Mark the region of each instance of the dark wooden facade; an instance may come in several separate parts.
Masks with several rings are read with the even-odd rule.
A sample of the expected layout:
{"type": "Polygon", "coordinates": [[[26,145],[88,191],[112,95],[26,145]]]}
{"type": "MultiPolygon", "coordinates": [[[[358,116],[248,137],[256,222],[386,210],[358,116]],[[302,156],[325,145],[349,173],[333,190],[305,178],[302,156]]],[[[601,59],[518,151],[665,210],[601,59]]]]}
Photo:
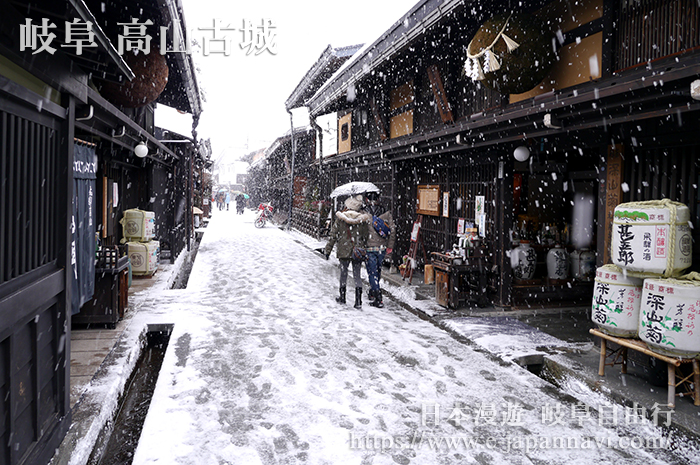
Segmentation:
{"type": "Polygon", "coordinates": [[[67,107],[48,103],[40,114],[36,109],[36,96],[0,75],[0,178],[2,182],[0,197],[0,461],[7,464],[47,462],[70,425],[68,378],[70,343],[66,329],[70,311],[69,277],[66,271],[70,267],[68,219],[72,194],[72,168],[70,163],[72,143],[70,118],[73,108],[70,100],[67,107]]]}
{"type": "Polygon", "coordinates": [[[623,152],[618,202],[669,198],[689,205],[694,225],[698,223],[698,128],[700,102],[690,97],[690,84],[700,74],[699,4],[689,0],[641,0],[530,1],[513,5],[511,9],[532,14],[553,26],[552,37],[561,58],[538,88],[516,95],[502,95],[464,76],[465,48],[482,23],[496,13],[510,9],[500,2],[480,2],[477,9],[469,2],[422,1],[305,103],[313,117],[337,111],[338,118],[351,114],[350,148],[322,161],[331,187],[350,180],[372,181],[381,172],[389,175],[383,191],[401,225],[397,250],[400,255],[408,250],[408,236],[416,211],[416,187],[422,184],[436,185],[450,194],[449,216],[424,216],[424,241],[428,251],[445,251],[455,243],[457,218],[473,219],[474,196],[485,195],[487,221],[484,242],[489,254],[489,297],[495,305],[506,308],[517,305],[587,303],[590,299],[589,289],[542,283],[531,286],[513,285],[509,257],[514,232],[523,216],[532,215],[563,225],[571,221],[570,205],[576,188],[592,194],[596,204],[593,245],[598,251],[598,264],[604,263],[606,214],[613,208],[605,187],[609,152],[623,152]],[[527,163],[513,161],[513,150],[520,145],[528,145],[531,155],[527,163]],[[514,182],[531,188],[516,195],[514,182]],[[355,98],[349,101],[346,97],[351,91],[355,98]]]}
{"type": "MultiPolygon", "coordinates": [[[[314,166],[315,148],[314,132],[309,128],[294,128],[293,144],[291,131],[279,138],[265,150],[264,156],[251,164],[246,183],[248,191],[251,197],[249,203],[255,207],[262,202],[271,202],[275,210],[275,215],[280,221],[284,221],[288,218],[290,209],[290,187],[292,188],[293,208],[301,208],[308,209],[315,197],[319,197],[318,191],[312,190],[320,185],[318,168],[314,166]],[[292,173],[293,166],[294,185],[291,184],[292,173]]],[[[307,220],[299,218],[299,225],[307,220]]]]}
{"type": "MultiPolygon", "coordinates": [[[[135,76],[112,44],[117,42],[99,30],[95,32],[95,46],[78,55],[75,49],[61,47],[63,21],[94,20],[91,10],[123,11],[124,2],[43,1],[29,2],[1,0],[0,35],[0,463],[11,465],[48,463],[71,424],[69,385],[72,291],[72,229],[89,226],[72,224],[74,189],[74,144],[89,145],[98,157],[94,198],[96,224],[92,225],[107,245],[120,242],[120,215],[125,208],[147,208],[151,199],[161,197],[159,178],[170,177],[162,173],[164,169],[175,175],[169,195],[185,199],[191,198],[191,160],[201,154],[170,149],[153,136],[153,105],[139,109],[117,108],[97,92],[90,79],[97,75],[109,80],[129,80],[135,76]],[[20,48],[21,26],[30,20],[40,24],[44,16],[59,25],[54,54],[20,48]],[[138,140],[147,142],[151,154],[145,159],[137,159],[132,151],[138,140]],[[119,201],[115,209],[108,203],[113,181],[118,183],[119,201]]],[[[201,110],[195,87],[187,70],[188,59],[169,57],[173,89],[163,91],[160,101],[197,116],[201,110]]],[[[142,13],[156,15],[159,25],[180,21],[170,2],[142,2],[142,13]]],[[[179,224],[173,206],[179,203],[168,198],[169,206],[163,206],[161,232],[175,230],[178,224],[188,225],[186,209],[179,224]]],[[[186,237],[178,240],[183,248],[186,237]]]]}

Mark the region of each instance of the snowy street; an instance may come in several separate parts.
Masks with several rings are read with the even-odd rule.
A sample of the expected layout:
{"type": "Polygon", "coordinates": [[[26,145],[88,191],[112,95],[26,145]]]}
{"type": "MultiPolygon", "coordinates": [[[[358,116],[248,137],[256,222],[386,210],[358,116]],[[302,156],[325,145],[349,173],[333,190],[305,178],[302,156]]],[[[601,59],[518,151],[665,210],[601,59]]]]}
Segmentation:
{"type": "Polygon", "coordinates": [[[140,297],[140,307],[128,329],[135,335],[147,324],[172,323],[174,328],[133,464],[432,464],[587,464],[596,463],[635,464],[698,463],[700,455],[682,444],[672,452],[665,448],[667,436],[650,422],[618,408],[614,421],[578,403],[532,373],[459,341],[386,297],[384,309],[373,308],[365,301],[361,310],[353,308],[350,287],[347,305],[336,304],[338,268],[334,254],[326,261],[301,242],[299,233],[289,233],[270,223],[263,229],[254,228],[252,210],[239,215],[232,211],[215,211],[203,237],[186,290],[161,291],[140,297]]]}

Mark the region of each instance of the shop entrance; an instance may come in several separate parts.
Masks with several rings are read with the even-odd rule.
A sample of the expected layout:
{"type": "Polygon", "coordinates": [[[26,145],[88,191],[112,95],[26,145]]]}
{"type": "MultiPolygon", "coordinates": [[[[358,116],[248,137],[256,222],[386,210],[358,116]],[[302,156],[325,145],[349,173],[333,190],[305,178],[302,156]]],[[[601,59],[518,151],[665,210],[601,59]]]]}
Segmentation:
{"type": "Polygon", "coordinates": [[[598,190],[597,149],[581,149],[574,147],[565,152],[545,151],[542,145],[530,147],[531,155],[526,161],[515,161],[513,181],[513,228],[511,233],[512,307],[545,307],[590,304],[597,256],[596,242],[598,190]]]}

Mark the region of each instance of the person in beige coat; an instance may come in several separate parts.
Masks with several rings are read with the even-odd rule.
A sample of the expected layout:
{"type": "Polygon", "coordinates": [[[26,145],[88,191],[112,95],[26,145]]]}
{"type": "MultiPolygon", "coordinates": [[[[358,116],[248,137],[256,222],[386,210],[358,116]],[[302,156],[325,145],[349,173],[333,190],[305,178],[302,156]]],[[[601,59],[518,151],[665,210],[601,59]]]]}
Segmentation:
{"type": "Polygon", "coordinates": [[[355,285],[355,308],[361,308],[362,285],[361,272],[362,260],[356,260],[353,256],[353,246],[366,248],[369,231],[368,215],[361,213],[362,203],[362,195],[357,195],[345,199],[345,209],[336,213],[336,218],[330,232],[330,238],[324,249],[325,259],[329,257],[333,247],[337,245],[336,255],[340,263],[339,297],[335,300],[340,303],[346,303],[346,290],[348,274],[348,267],[352,263],[354,281],[355,285]]]}

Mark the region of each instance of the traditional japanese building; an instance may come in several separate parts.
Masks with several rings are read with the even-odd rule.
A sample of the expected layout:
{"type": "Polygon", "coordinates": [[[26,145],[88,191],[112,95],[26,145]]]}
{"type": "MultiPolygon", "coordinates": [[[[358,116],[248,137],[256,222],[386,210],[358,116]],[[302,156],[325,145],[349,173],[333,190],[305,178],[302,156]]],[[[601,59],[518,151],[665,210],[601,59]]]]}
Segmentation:
{"type": "MultiPolygon", "coordinates": [[[[396,261],[409,251],[414,223],[421,214],[420,236],[427,253],[451,251],[465,222],[478,228],[484,261],[479,272],[484,278],[473,293],[487,296],[490,303],[502,308],[541,305],[589,304],[592,290],[590,277],[551,278],[545,260],[556,241],[578,258],[586,248],[595,253],[597,265],[606,264],[612,211],[619,202],[668,198],[689,205],[692,224],[699,224],[698,183],[700,106],[698,85],[700,36],[698,3],[687,0],[605,0],[494,2],[424,0],[419,2],[373,43],[365,47],[305,102],[313,122],[324,115],[336,115],[338,136],[337,153],[321,159],[328,176],[323,192],[350,180],[370,181],[381,187],[383,202],[391,205],[399,226],[396,261]],[[529,239],[536,255],[532,277],[514,278],[511,257],[520,240],[529,239]]],[[[454,289],[471,285],[455,276],[449,286],[454,289]]],[[[419,266],[424,265],[422,253],[415,256],[419,266]]],[[[699,264],[696,246],[693,263],[699,264]]]]}
{"type": "Polygon", "coordinates": [[[178,0],[137,2],[97,1],[2,1],[0,44],[0,464],[47,464],[70,425],[69,380],[71,320],[88,306],[105,315],[117,315],[121,305],[111,292],[101,295],[101,281],[107,273],[95,273],[97,244],[123,254],[120,219],[125,210],[134,208],[157,210],[156,233],[172,251],[185,247],[191,230],[190,211],[195,167],[205,163],[209,155],[196,140],[194,131],[202,107],[191,61],[185,50],[184,33],[186,29],[178,0]],[[154,107],[158,102],[193,115],[193,134],[187,144],[164,142],[155,134],[154,107]],[[128,51],[127,36],[142,53],[138,56],[128,51]],[[150,36],[151,51],[142,49],[150,36]]]}

